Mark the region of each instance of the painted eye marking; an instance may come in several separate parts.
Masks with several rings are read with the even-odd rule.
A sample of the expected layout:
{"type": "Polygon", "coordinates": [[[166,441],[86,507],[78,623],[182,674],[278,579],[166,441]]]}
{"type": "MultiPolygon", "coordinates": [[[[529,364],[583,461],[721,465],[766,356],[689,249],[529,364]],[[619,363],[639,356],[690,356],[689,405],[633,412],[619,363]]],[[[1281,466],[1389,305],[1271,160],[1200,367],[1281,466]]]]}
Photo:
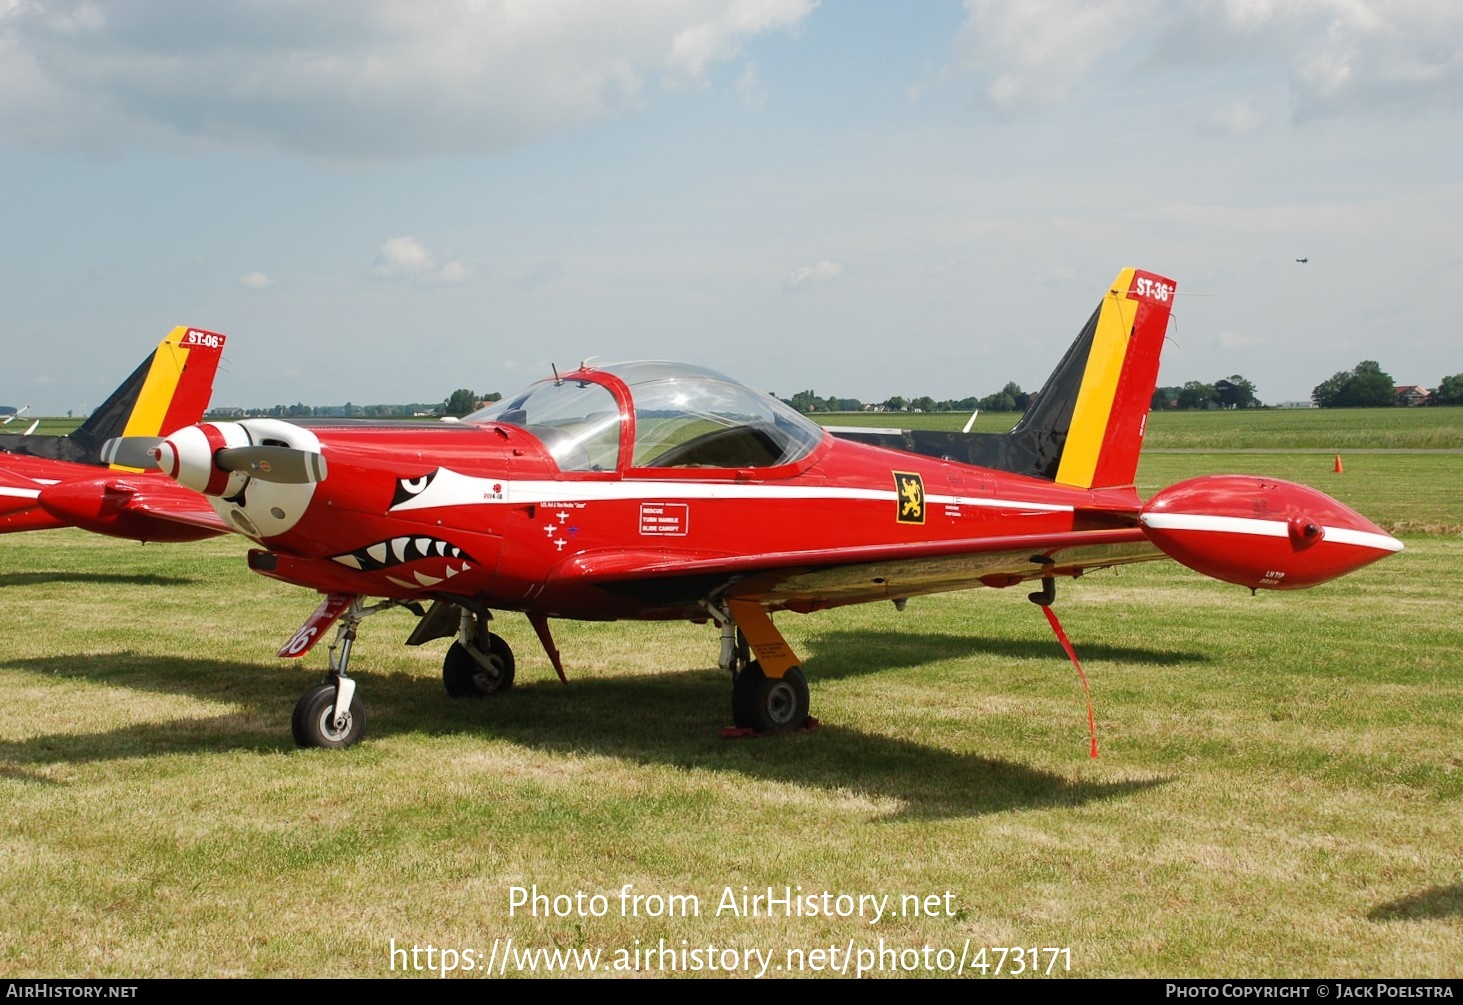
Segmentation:
{"type": "Polygon", "coordinates": [[[431,483],[437,474],[435,470],[415,478],[399,478],[393,496],[391,508],[398,506],[421,494],[431,483]]]}

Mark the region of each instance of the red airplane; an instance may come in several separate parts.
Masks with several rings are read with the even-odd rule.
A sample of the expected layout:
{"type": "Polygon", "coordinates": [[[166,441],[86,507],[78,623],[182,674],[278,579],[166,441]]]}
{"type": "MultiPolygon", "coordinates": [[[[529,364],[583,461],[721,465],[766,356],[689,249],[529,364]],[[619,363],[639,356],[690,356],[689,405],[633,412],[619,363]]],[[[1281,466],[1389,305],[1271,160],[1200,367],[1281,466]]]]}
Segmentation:
{"type": "Polygon", "coordinates": [[[445,688],[453,697],[493,693],[512,684],[515,660],[505,640],[488,630],[493,611],[525,612],[561,679],[564,672],[548,626],[552,618],[687,620],[721,627],[721,665],[732,671],[732,719],[739,726],[773,734],[799,728],[809,717],[809,695],[800,662],[769,615],[947,591],[1042,582],[1034,601],[1050,605],[1057,577],[1169,556],[1207,575],[1252,588],[1293,589],[1321,583],[1401,549],[1401,544],[1354,511],[1306,486],[1249,476],[1198,477],[1141,501],[1133,481],[1176,284],[1152,272],[1122,271],[1028,412],[1007,434],[893,433],[902,450],[833,435],[777,400],[706,368],[661,361],[596,366],[552,376],[457,423],[403,426],[301,425],[266,419],[189,426],[162,441],[118,446],[206,496],[225,523],[263,546],[248,553],[251,569],[327,595],[279,656],[300,657],[338,620],[327,679],[300,698],[291,727],[301,746],[344,747],[361,738],[366,717],[347,667],[358,624],[371,613],[407,606],[421,617],[406,644],[455,636],[442,664],[445,688]]]}
{"type": "Polygon", "coordinates": [[[157,437],[200,422],[208,405],[226,337],[222,334],[181,326],[172,330],[149,356],[78,429],[66,436],[0,435],[0,534],[72,526],[107,535],[144,541],[190,541],[226,533],[229,529],[203,498],[153,471],[113,464],[102,448],[115,437],[157,437]]]}

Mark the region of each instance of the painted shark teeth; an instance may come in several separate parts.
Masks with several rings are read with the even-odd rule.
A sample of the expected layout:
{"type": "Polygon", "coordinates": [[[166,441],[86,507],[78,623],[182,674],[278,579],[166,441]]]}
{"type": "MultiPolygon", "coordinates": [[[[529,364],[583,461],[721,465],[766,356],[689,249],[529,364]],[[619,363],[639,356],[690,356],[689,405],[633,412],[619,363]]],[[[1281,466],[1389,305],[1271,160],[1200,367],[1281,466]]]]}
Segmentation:
{"type": "MultiPolygon", "coordinates": [[[[471,556],[449,542],[426,536],[411,537],[400,536],[332,557],[332,561],[354,570],[371,572],[428,558],[445,560],[462,564],[446,574],[451,575],[467,569],[471,556]]],[[[415,572],[416,578],[424,582],[412,586],[436,585],[441,579],[415,572]]]]}

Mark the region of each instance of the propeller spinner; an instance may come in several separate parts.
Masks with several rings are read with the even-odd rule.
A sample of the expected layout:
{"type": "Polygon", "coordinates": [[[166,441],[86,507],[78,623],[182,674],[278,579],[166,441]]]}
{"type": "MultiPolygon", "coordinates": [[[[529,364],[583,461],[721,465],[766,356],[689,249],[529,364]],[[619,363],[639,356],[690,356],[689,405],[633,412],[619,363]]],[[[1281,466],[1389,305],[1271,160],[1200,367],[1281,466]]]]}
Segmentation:
{"type": "Polygon", "coordinates": [[[181,428],[166,438],[148,437],[124,437],[107,440],[102,449],[102,459],[108,463],[144,468],[156,468],[186,486],[207,495],[223,495],[232,475],[236,474],[278,484],[310,484],[323,481],[328,473],[325,458],[318,452],[271,444],[233,443],[243,431],[238,425],[206,425],[181,428]]]}

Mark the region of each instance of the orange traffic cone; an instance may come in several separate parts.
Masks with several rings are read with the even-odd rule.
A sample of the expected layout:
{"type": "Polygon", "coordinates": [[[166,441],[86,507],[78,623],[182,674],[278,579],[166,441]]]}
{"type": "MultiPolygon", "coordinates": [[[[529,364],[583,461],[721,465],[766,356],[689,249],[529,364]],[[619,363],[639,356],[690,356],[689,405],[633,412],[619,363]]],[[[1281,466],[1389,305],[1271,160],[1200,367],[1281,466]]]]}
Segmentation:
{"type": "Polygon", "coordinates": [[[1334,468],[1335,473],[1339,474],[1343,473],[1343,466],[1341,456],[1338,452],[1335,456],[1334,468]]]}

